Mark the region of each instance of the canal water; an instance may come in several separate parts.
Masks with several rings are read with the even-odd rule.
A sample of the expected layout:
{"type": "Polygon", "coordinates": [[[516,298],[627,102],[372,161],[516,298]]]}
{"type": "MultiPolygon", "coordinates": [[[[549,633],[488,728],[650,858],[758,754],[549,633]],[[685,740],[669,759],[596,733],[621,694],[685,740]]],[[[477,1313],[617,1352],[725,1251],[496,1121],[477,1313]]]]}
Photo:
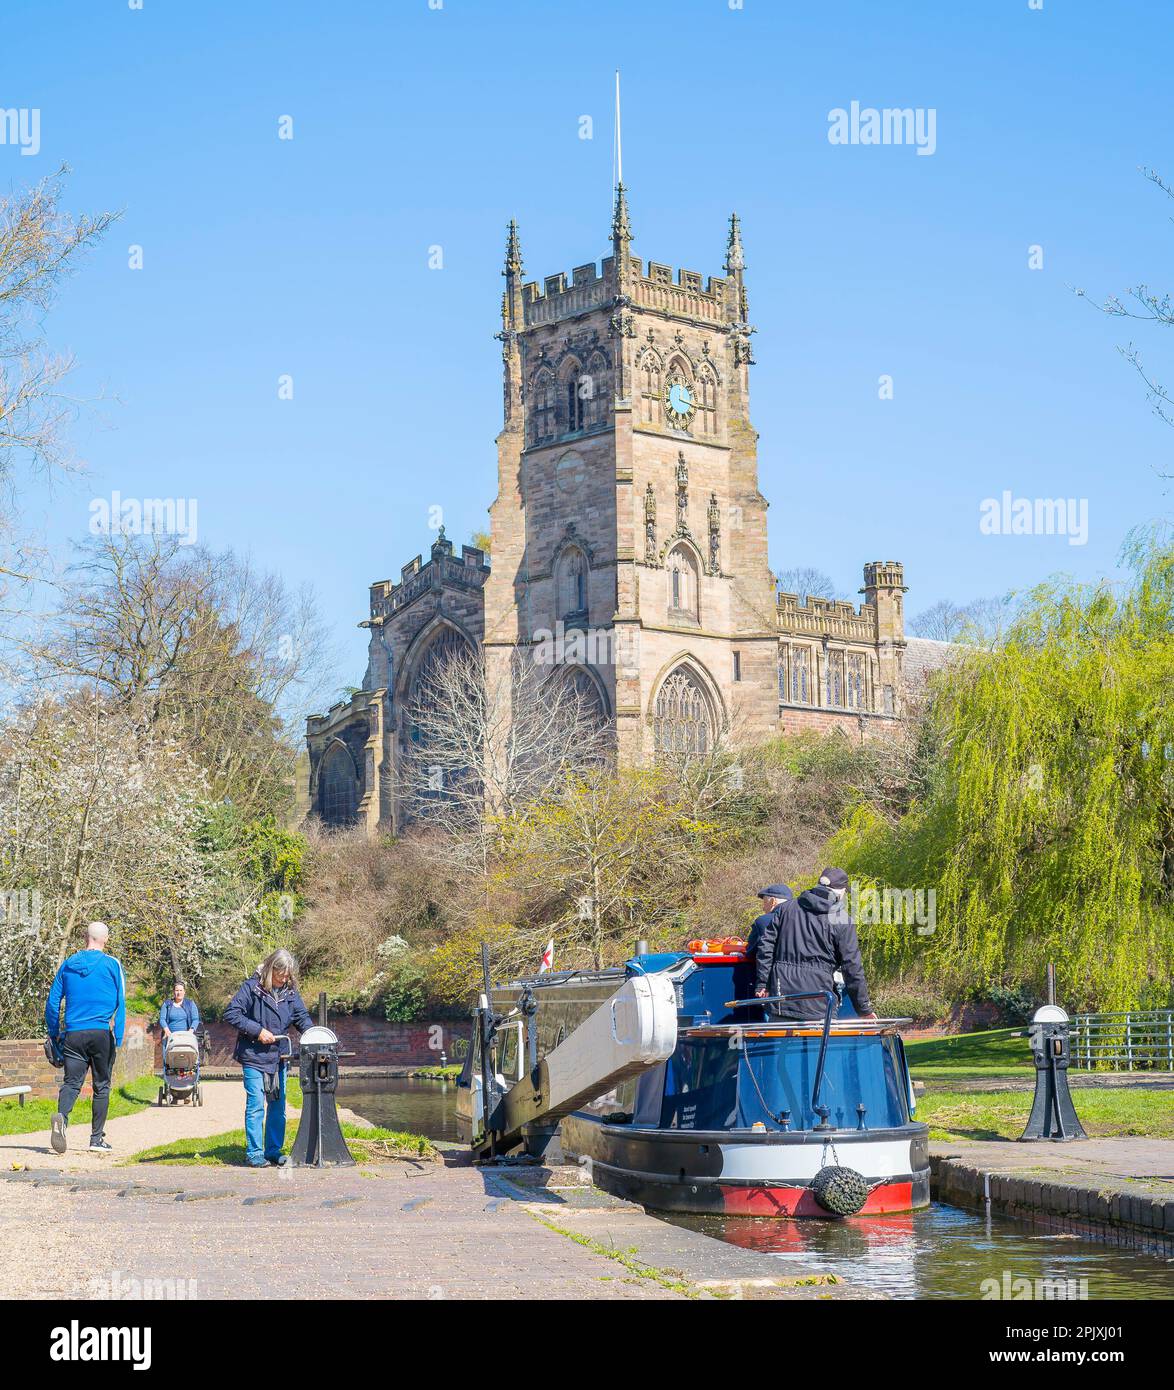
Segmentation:
{"type": "Polygon", "coordinates": [[[1100,1299],[1174,1299],[1174,1262],[1037,1228],[937,1202],[918,1212],[840,1221],[694,1217],[665,1214],[666,1220],[772,1256],[796,1274],[833,1274],[852,1284],[873,1288],[895,1299],[968,1299],[1024,1297],[1054,1297],[1100,1299]]]}
{"type": "Polygon", "coordinates": [[[347,1078],[344,1073],[339,1077],[338,1102],[377,1126],[414,1133],[435,1140],[457,1141],[456,1106],[456,1086],[451,1082],[404,1078],[347,1078]]]}
{"type": "MultiPolygon", "coordinates": [[[[1032,1295],[1086,1297],[1090,1299],[1174,1299],[1174,1261],[1036,1229],[1002,1218],[938,1203],[920,1212],[834,1222],[664,1215],[665,1220],[771,1256],[793,1274],[833,1274],[853,1284],[868,1287],[898,1299],[980,1299],[986,1296],[1023,1296],[1027,1286],[1013,1281],[1030,1279],[1032,1295]]],[[[339,1102],[379,1126],[418,1133],[434,1139],[457,1141],[455,1084],[407,1079],[345,1079],[339,1086],[339,1102]]]]}

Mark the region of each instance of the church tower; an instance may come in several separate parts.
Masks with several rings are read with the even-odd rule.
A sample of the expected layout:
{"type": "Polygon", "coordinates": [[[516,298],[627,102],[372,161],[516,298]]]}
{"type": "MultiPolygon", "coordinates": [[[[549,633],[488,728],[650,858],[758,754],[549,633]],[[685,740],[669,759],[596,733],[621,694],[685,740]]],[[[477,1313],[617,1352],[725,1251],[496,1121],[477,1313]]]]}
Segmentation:
{"type": "Polygon", "coordinates": [[[769,736],[778,725],[778,635],[774,582],[767,559],[766,502],[758,488],[756,443],[749,407],[750,334],[741,226],[730,217],[724,275],[710,276],[635,257],[627,190],[621,180],[616,189],[609,258],[537,281],[525,281],[517,225],[509,223],[502,304],[503,426],[498,438],[498,495],[491,507],[492,569],[484,587],[486,655],[490,662],[505,660],[516,644],[553,643],[562,678],[575,680],[616,724],[620,757],[628,763],[650,760],[658,750],[703,751],[729,735],[739,742],[769,736]]]}

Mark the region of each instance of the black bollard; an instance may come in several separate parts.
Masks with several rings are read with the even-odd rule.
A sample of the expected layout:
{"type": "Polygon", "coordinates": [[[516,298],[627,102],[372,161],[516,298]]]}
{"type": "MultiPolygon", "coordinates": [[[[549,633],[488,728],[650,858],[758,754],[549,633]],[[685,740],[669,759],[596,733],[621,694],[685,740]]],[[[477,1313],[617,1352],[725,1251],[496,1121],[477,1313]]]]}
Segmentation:
{"type": "Polygon", "coordinates": [[[342,1134],[336,1107],[336,1095],[338,1080],[338,1039],[331,1029],[318,1025],[305,1030],[300,1039],[300,1080],[303,1096],[302,1116],[291,1154],[292,1166],[353,1166],[355,1161],[349,1152],[342,1134]]]}
{"type": "Polygon", "coordinates": [[[1069,1052],[1069,1022],[1067,1013],[1053,1002],[1038,1009],[1030,1027],[1033,1058],[1036,1068],[1036,1085],[1031,1113],[1020,1141],[1048,1140],[1057,1142],[1086,1139],[1086,1134],[1076,1114],[1068,1082],[1069,1052]]]}

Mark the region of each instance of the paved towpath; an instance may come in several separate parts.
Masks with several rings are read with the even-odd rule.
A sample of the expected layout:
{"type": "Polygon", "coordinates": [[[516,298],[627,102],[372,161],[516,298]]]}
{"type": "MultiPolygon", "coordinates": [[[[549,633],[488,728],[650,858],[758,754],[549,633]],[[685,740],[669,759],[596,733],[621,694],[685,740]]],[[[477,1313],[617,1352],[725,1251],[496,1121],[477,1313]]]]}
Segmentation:
{"type": "Polygon", "coordinates": [[[447,1152],[443,1160],[396,1161],[339,1169],[250,1169],[238,1164],[207,1166],[126,1162],[131,1153],[172,1139],[209,1136],[242,1127],[244,1098],[240,1084],[208,1082],[204,1107],[152,1108],[109,1122],[110,1159],[79,1150],[55,1156],[44,1133],[0,1137],[0,1298],[160,1296],[169,1289],[197,1299],[309,1297],[418,1298],[669,1299],[719,1297],[834,1299],[874,1296],[842,1285],[796,1283],[796,1271],[759,1254],[678,1228],[587,1186],[582,1170],[479,1169],[463,1153],[447,1152]]]}
{"type": "Polygon", "coordinates": [[[9,1169],[15,1164],[83,1172],[96,1172],[140,1151],[180,1139],[208,1137],[244,1127],[244,1086],[239,1082],[203,1082],[204,1105],[146,1106],[133,1113],[107,1121],[106,1136],[115,1151],[111,1156],[88,1153],[90,1128],[88,1119],[72,1125],[67,1129],[67,1154],[61,1157],[52,1150],[47,1128],[25,1134],[0,1135],[0,1168],[9,1169]]]}

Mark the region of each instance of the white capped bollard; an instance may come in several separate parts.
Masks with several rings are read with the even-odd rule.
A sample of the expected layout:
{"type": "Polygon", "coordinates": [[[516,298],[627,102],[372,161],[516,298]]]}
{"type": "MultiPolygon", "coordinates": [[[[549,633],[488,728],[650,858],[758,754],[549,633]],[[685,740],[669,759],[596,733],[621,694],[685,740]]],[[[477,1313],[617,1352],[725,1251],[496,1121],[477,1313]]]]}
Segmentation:
{"type": "Polygon", "coordinates": [[[1068,1083],[1069,1050],[1069,1019],[1064,1009],[1053,1003],[1042,1005],[1034,1014],[1030,1028],[1032,1053],[1036,1068],[1036,1085],[1031,1114],[1020,1141],[1042,1140],[1065,1141],[1088,1138],[1076,1114],[1068,1083]]]}

